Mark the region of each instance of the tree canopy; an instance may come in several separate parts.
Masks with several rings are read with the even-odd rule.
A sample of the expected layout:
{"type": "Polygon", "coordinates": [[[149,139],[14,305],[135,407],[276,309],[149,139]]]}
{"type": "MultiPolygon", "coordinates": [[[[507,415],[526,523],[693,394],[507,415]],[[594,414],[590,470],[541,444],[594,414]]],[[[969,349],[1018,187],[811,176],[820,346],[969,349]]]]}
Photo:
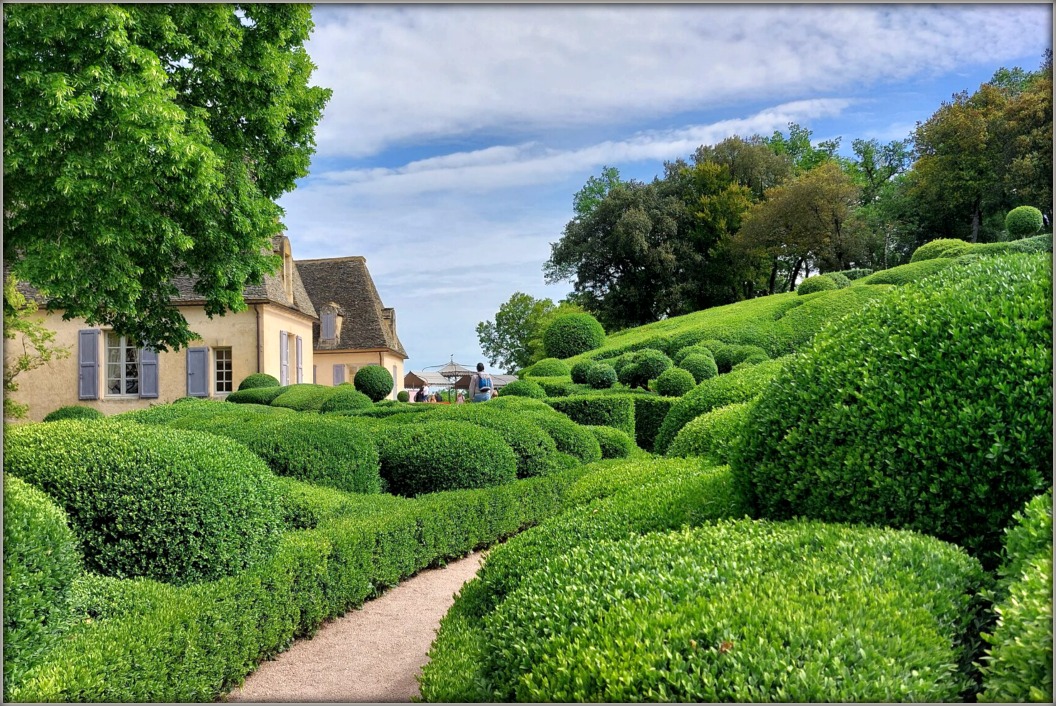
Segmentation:
{"type": "Polygon", "coordinates": [[[37,287],[50,309],[63,309],[65,319],[82,317],[91,325],[105,325],[156,349],[179,348],[195,338],[171,301],[176,276],[190,276],[209,316],[245,308],[242,293],[246,283],[258,284],[275,265],[269,242],[282,228],[277,199],[307,173],[317,124],[331,91],[308,84],[314,67],[303,46],[313,27],[308,5],[167,5],[17,4],[4,6],[4,255],[15,276],[37,287]]]}

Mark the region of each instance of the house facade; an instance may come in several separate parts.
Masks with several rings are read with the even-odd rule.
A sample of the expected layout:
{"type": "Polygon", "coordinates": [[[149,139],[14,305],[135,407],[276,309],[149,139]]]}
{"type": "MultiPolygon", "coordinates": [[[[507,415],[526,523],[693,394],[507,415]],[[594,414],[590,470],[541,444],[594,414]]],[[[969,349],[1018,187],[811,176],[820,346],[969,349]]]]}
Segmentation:
{"type": "MultiPolygon", "coordinates": [[[[174,281],[180,294],[172,300],[200,338],[181,351],[158,352],[144,348],[105,327],[88,327],[82,318],[63,322],[60,312],[37,311],[39,319],[56,334],[54,344],[69,349],[70,357],[50,361],[47,365],[18,375],[19,390],[11,394],[16,401],[30,405],[27,420],[38,421],[58,407],[76,404],[90,406],[108,415],[168,402],[187,396],[224,399],[249,374],[261,372],[273,375],[283,384],[311,381],[313,367],[312,332],[318,318],[293,261],[288,237],[278,236],[273,239],[273,250],[283,258],[282,270],[266,276],[261,284],[244,289],[247,310],[210,319],[204,313],[203,302],[193,291],[193,279],[183,278],[174,281]]],[[[5,346],[5,362],[17,354],[17,341],[9,340],[5,346]]],[[[36,291],[20,285],[27,298],[39,301],[36,291]]]]}
{"type": "Polygon", "coordinates": [[[295,261],[306,291],[318,314],[312,330],[313,367],[308,381],[330,386],[352,381],[359,368],[374,364],[384,366],[394,378],[394,388],[388,397],[395,399],[404,377],[404,362],[408,356],[397,334],[395,309],[384,306],[362,256],[295,261]]]}

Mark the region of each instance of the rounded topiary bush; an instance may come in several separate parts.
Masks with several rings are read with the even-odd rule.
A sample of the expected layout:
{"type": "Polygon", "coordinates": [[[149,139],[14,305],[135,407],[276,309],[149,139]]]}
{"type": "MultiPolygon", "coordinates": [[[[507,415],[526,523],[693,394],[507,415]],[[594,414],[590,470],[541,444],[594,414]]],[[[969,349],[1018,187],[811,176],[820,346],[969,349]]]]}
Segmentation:
{"type": "Polygon", "coordinates": [[[589,425],[584,427],[593,434],[599,443],[603,459],[612,459],[627,458],[636,448],[633,438],[624,431],[608,426],[589,425]]]}
{"type": "Polygon", "coordinates": [[[286,391],[288,387],[271,386],[269,387],[254,387],[239,390],[228,395],[226,399],[227,402],[242,404],[270,405],[273,401],[286,391]]]}
{"type": "Polygon", "coordinates": [[[587,384],[586,375],[591,366],[595,364],[596,361],[590,360],[584,360],[576,363],[571,366],[569,374],[573,382],[577,384],[587,384]]]}
{"type": "Polygon", "coordinates": [[[733,461],[756,512],[762,517],[785,518],[796,515],[829,521],[882,524],[919,530],[962,545],[993,567],[1000,546],[1001,532],[1024,502],[1051,483],[1052,433],[1052,281],[1050,257],[1020,254],[980,259],[894,291],[836,327],[828,327],[781,372],[752,411],[733,461]]]}
{"type": "Polygon", "coordinates": [[[722,374],[730,372],[736,365],[750,358],[757,362],[770,359],[767,352],[759,346],[734,344],[721,347],[716,353],[714,357],[718,372],[722,374]]]}
{"type": "Polygon", "coordinates": [[[82,548],[87,570],[119,578],[141,576],[174,583],[205,581],[233,574],[271,555],[283,530],[276,481],[264,462],[239,443],[210,434],[110,420],[93,422],[69,421],[9,428],[4,438],[4,470],[43,489],[64,508],[82,548]]]}
{"type": "Polygon", "coordinates": [[[373,407],[374,402],[365,394],[355,389],[351,386],[343,385],[337,387],[322,403],[317,410],[322,413],[359,409],[369,409],[373,407]]]}
{"type": "Polygon", "coordinates": [[[618,371],[618,378],[621,383],[633,388],[639,387],[648,388],[649,381],[657,378],[662,373],[673,365],[671,359],[660,350],[646,348],[635,352],[632,362],[618,371]]]}
{"type": "Polygon", "coordinates": [[[502,388],[502,396],[513,396],[528,397],[536,399],[544,399],[547,395],[543,387],[537,383],[530,380],[517,380],[509,383],[502,388]]]}
{"type": "Polygon", "coordinates": [[[69,405],[57,409],[46,415],[43,419],[44,422],[50,422],[71,419],[81,419],[81,420],[106,418],[105,415],[97,409],[81,405],[69,405]]]}
{"type": "Polygon", "coordinates": [[[334,394],[338,392],[340,388],[309,383],[300,383],[278,388],[283,391],[271,401],[270,406],[291,409],[297,411],[318,411],[325,402],[334,394]]]}
{"type": "Polygon", "coordinates": [[[547,355],[556,358],[569,358],[600,347],[605,342],[605,332],[602,326],[592,315],[584,313],[559,316],[543,333],[543,344],[547,355]]]}
{"type": "Polygon", "coordinates": [[[805,295],[823,291],[833,290],[838,288],[837,282],[827,275],[814,275],[803,280],[796,289],[798,295],[805,295]]]}
{"type": "Polygon", "coordinates": [[[1005,219],[1005,228],[1012,239],[1019,239],[1029,237],[1039,232],[1044,224],[1041,211],[1034,206],[1020,206],[1010,210],[1005,219]]]}
{"type": "Polygon", "coordinates": [[[257,388],[280,387],[280,381],[272,375],[262,373],[254,373],[242,380],[238,387],[238,391],[257,388]]]}
{"type": "Polygon", "coordinates": [[[405,390],[402,390],[397,393],[397,401],[406,403],[410,400],[409,392],[405,390]]]}
{"type": "Polygon", "coordinates": [[[719,374],[717,365],[710,351],[708,354],[700,353],[692,353],[684,357],[679,366],[691,374],[696,384],[698,384],[704,380],[714,377],[719,374]]]}
{"type": "Polygon", "coordinates": [[[5,473],[3,480],[3,640],[4,702],[8,701],[10,687],[19,683],[25,671],[41,660],[58,640],[68,624],[67,599],[72,582],[83,571],[77,540],[69,527],[66,514],[45,493],[17,477],[5,473]]]}
{"type": "Polygon", "coordinates": [[[908,263],[888,269],[876,272],[862,279],[860,283],[868,285],[880,285],[889,284],[899,286],[917,282],[949,267],[954,266],[957,261],[946,257],[937,257],[908,263]]]}
{"type": "Polygon", "coordinates": [[[910,259],[911,263],[944,257],[946,251],[951,250],[959,249],[969,244],[967,242],[956,238],[939,238],[925,243],[916,249],[910,259]]]}
{"type": "Polygon", "coordinates": [[[698,456],[720,465],[728,464],[730,460],[730,450],[734,442],[742,431],[749,407],[749,403],[737,403],[717,408],[699,416],[688,423],[680,430],[665,454],[672,457],[685,457],[698,456]]]}
{"type": "Polygon", "coordinates": [[[594,363],[588,370],[586,374],[586,382],[592,389],[607,389],[613,387],[616,383],[618,379],[616,370],[611,365],[604,363],[594,363]]]}
{"type": "Polygon", "coordinates": [[[681,365],[682,361],[687,357],[694,354],[705,355],[709,357],[714,357],[713,350],[699,343],[682,347],[672,356],[672,360],[675,365],[681,365]]]}
{"type": "Polygon", "coordinates": [[[829,278],[841,289],[850,286],[852,280],[847,275],[842,272],[830,272],[823,275],[829,278]]]}
{"type": "Polygon", "coordinates": [[[394,379],[387,369],[379,365],[367,365],[358,370],[354,378],[355,389],[366,395],[374,402],[380,401],[390,394],[394,386],[394,379]]]}
{"type": "Polygon", "coordinates": [[[531,420],[545,431],[554,441],[559,452],[566,453],[585,463],[601,460],[602,456],[601,448],[597,439],[590,431],[570,420],[567,416],[554,412],[547,412],[525,411],[522,415],[531,420]]]}
{"type": "Polygon", "coordinates": [[[694,377],[689,371],[678,367],[672,367],[663,371],[656,379],[655,387],[657,392],[661,395],[667,397],[680,397],[694,388],[696,384],[694,377]]]}
{"type": "Polygon", "coordinates": [[[557,377],[568,376],[570,373],[570,368],[568,364],[561,360],[552,357],[540,360],[522,371],[522,376],[541,377],[557,377]]]}
{"type": "Polygon", "coordinates": [[[427,421],[423,423],[394,426],[377,439],[380,453],[382,473],[392,493],[411,497],[426,493],[448,490],[488,487],[510,482],[516,478],[517,460],[515,454],[496,431],[465,422],[449,421],[427,421]]]}
{"type": "Polygon", "coordinates": [[[504,407],[490,403],[486,404],[461,405],[437,408],[431,419],[437,419],[468,422],[497,432],[517,455],[517,476],[522,478],[548,474],[553,468],[554,457],[558,450],[552,438],[533,420],[513,412],[525,409],[542,409],[549,413],[553,413],[550,407],[534,398],[512,396],[497,398],[495,402],[503,399],[536,403],[540,406],[507,403],[504,407]]]}

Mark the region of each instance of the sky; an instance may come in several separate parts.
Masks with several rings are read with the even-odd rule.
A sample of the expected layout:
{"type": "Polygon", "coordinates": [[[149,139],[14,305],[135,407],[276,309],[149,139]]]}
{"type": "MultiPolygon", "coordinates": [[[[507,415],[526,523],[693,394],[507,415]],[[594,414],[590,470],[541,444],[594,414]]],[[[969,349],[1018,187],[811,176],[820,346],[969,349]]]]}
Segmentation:
{"type": "Polygon", "coordinates": [[[405,370],[424,370],[450,361],[489,366],[474,329],[518,291],[557,302],[572,290],[571,282],[545,285],[542,267],[572,214],[572,196],[606,165],[618,168],[622,178],[649,181],[662,174],[664,161],[690,157],[699,145],[716,143],[732,135],[770,135],[793,121],[811,130],[813,142],[838,137],[847,156],[853,139],[903,140],[956,91],[974,91],[1001,66],[1036,70],[1052,40],[1052,8],[1049,4],[937,5],[319,5],[313,10],[316,28],[306,47],[317,68],[312,83],[334,90],[316,132],[317,148],[309,175],[279,201],[295,259],[363,255],[385,306],[396,308],[398,333],[408,353],[405,370]]]}

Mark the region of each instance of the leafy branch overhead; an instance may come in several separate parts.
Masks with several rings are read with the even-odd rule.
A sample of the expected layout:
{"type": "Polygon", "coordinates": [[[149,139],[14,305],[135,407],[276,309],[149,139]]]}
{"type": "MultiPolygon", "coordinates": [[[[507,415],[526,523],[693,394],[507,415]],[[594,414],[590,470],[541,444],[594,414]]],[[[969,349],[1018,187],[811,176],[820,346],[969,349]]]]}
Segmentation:
{"type": "Polygon", "coordinates": [[[331,91],[308,84],[314,67],[303,46],[313,28],[310,7],[298,5],[27,5],[4,6],[4,254],[15,276],[39,289],[50,308],[62,310],[66,318],[83,317],[89,325],[105,325],[159,349],[179,348],[195,337],[171,301],[176,276],[190,276],[209,316],[245,308],[242,293],[246,283],[258,284],[274,265],[269,240],[282,229],[277,198],[294,188],[294,180],[307,174],[316,127],[331,91]]]}

